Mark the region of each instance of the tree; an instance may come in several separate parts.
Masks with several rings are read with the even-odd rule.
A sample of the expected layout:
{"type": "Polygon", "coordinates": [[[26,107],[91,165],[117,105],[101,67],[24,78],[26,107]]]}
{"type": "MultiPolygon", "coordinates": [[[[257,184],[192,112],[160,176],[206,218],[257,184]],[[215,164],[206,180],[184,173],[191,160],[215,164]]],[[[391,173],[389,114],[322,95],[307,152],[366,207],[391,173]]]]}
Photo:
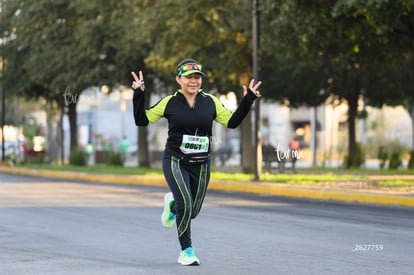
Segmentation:
{"type": "MultiPolygon", "coordinates": [[[[246,84],[251,75],[251,3],[247,1],[205,1],[161,0],[154,1],[126,0],[103,2],[97,0],[85,1],[56,0],[52,1],[4,0],[1,12],[2,22],[1,30],[8,42],[2,49],[2,56],[6,56],[7,66],[2,77],[8,91],[31,98],[43,97],[68,111],[71,128],[71,148],[77,146],[76,119],[76,101],[66,107],[62,102],[63,92],[68,89],[79,96],[85,88],[95,85],[130,84],[130,71],[142,68],[146,70],[146,85],[150,86],[155,78],[170,90],[174,83],[171,74],[179,60],[190,56],[200,59],[208,72],[206,89],[214,91],[240,90],[240,84],[246,84]]],[[[264,97],[283,101],[287,98],[290,105],[295,106],[302,104],[317,105],[331,93],[348,102],[349,150],[349,166],[357,165],[355,134],[355,119],[357,112],[357,102],[362,92],[369,103],[379,105],[383,103],[399,104],[404,101],[413,110],[413,92],[411,83],[413,79],[413,2],[409,0],[377,0],[359,1],[325,0],[305,1],[299,0],[285,1],[261,0],[261,29],[260,76],[265,81],[261,89],[264,97]]],[[[242,147],[251,154],[243,156],[243,167],[247,172],[252,155],[251,126],[248,116],[244,123],[245,138],[242,147]]],[[[140,165],[149,164],[147,146],[140,144],[140,165]]],[[[146,141],[146,131],[140,128],[140,142],[146,141]]]]}
{"type": "MultiPolygon", "coordinates": [[[[106,84],[111,86],[121,82],[125,82],[132,66],[143,60],[146,48],[140,48],[139,40],[130,32],[131,26],[137,26],[133,14],[139,7],[138,3],[131,8],[130,1],[113,1],[104,4],[99,1],[73,1],[61,0],[52,2],[44,0],[35,2],[24,0],[20,1],[5,1],[7,14],[5,15],[9,26],[8,34],[10,38],[8,46],[12,50],[6,57],[10,66],[7,67],[8,83],[9,90],[31,97],[44,97],[47,101],[54,100],[62,102],[65,91],[69,91],[78,97],[83,90],[91,86],[106,84]],[[126,22],[122,20],[126,16],[132,20],[126,22]]],[[[73,100],[64,106],[69,116],[71,135],[71,151],[77,147],[77,122],[76,109],[77,101],[73,100]]]]}
{"type": "MultiPolygon", "coordinates": [[[[192,57],[203,63],[207,73],[207,82],[204,86],[208,90],[222,92],[231,90],[240,91],[239,96],[241,96],[240,84],[247,85],[252,73],[251,54],[251,5],[245,1],[224,1],[220,2],[214,1],[179,1],[165,0],[163,1],[154,1],[143,14],[147,22],[154,22],[145,29],[144,37],[151,37],[153,47],[145,61],[148,66],[158,73],[157,77],[168,83],[174,84],[174,80],[170,75],[175,72],[175,65],[183,58],[192,57]],[[157,32],[157,36],[152,35],[157,32]]],[[[242,148],[243,152],[242,159],[242,164],[244,172],[251,172],[253,167],[253,156],[251,119],[249,115],[242,124],[243,140],[242,148]]]]}
{"type": "Polygon", "coordinates": [[[394,67],[389,65],[395,61],[389,59],[389,50],[397,54],[398,48],[389,47],[390,36],[386,30],[392,27],[392,20],[410,12],[410,1],[321,1],[266,1],[267,8],[265,14],[270,23],[266,43],[267,54],[271,55],[270,49],[277,53],[275,63],[279,66],[274,69],[276,75],[280,72],[285,79],[278,78],[282,96],[286,95],[290,102],[307,102],[313,104],[315,100],[309,101],[314,95],[316,103],[322,98],[318,95],[321,89],[334,94],[348,102],[348,155],[346,167],[359,166],[355,133],[355,119],[357,115],[358,100],[362,93],[368,99],[379,99],[383,102],[389,102],[394,100],[395,96],[390,84],[382,85],[388,79],[383,76],[391,72],[394,67]],[[299,88],[304,83],[307,90],[299,88]],[[375,11],[370,14],[369,10],[375,11]]]}
{"type": "MultiPolygon", "coordinates": [[[[380,87],[387,87],[388,92],[392,95],[386,102],[391,105],[403,104],[410,115],[412,122],[412,148],[414,151],[414,88],[412,84],[414,80],[414,2],[407,0],[399,0],[397,1],[379,1],[363,3],[358,6],[350,4],[344,5],[343,10],[348,13],[358,13],[363,15],[367,22],[374,30],[378,37],[378,41],[384,53],[383,58],[388,60],[381,65],[384,67],[380,80],[380,87]]],[[[370,103],[380,106],[384,103],[382,97],[372,96],[369,100],[370,103]]]]}

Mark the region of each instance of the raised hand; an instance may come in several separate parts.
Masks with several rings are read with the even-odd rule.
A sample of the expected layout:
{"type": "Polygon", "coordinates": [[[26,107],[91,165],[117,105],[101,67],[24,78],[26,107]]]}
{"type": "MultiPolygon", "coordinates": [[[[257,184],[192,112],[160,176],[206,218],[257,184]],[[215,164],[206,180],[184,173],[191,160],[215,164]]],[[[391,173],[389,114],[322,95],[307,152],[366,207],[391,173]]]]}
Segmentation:
{"type": "Polygon", "coordinates": [[[143,91],[145,90],[144,80],[143,78],[143,74],[141,70],[139,72],[139,79],[135,72],[131,72],[131,74],[134,80],[133,81],[131,87],[135,90],[139,88],[143,91]]]}
{"type": "MultiPolygon", "coordinates": [[[[257,90],[260,86],[262,83],[262,81],[260,81],[255,84],[254,83],[254,79],[251,79],[250,83],[249,84],[249,88],[256,96],[257,97],[261,97],[261,95],[259,91],[257,90]]],[[[243,95],[245,96],[247,93],[247,88],[244,84],[243,86],[243,95]]]]}

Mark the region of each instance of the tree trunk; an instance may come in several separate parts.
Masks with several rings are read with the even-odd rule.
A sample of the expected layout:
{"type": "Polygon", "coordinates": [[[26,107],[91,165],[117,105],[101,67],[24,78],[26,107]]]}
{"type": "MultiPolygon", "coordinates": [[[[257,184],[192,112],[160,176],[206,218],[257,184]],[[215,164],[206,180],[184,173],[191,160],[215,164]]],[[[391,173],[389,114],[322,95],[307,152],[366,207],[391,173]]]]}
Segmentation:
{"type": "Polygon", "coordinates": [[[77,114],[76,110],[77,102],[75,101],[67,105],[68,109],[68,114],[70,129],[70,152],[71,152],[76,149],[78,145],[78,141],[77,136],[78,138],[77,121],[77,114]]]}
{"type": "Polygon", "coordinates": [[[52,103],[47,104],[46,114],[47,118],[46,124],[47,122],[47,142],[48,146],[47,151],[47,158],[48,156],[47,162],[49,162],[58,158],[59,149],[58,140],[56,136],[58,129],[56,122],[56,113],[52,103]]]}
{"type": "Polygon", "coordinates": [[[358,150],[356,142],[356,128],[355,121],[357,114],[358,102],[358,98],[359,94],[356,90],[348,99],[348,156],[346,160],[346,167],[348,168],[355,167],[359,167],[360,163],[359,162],[358,150]]]}
{"type": "MultiPolygon", "coordinates": [[[[138,135],[138,151],[137,155],[138,159],[138,166],[141,167],[151,167],[151,162],[149,149],[148,138],[148,130],[146,126],[144,127],[137,127],[138,135]]],[[[145,101],[145,109],[149,108],[150,102],[151,93],[150,91],[153,86],[151,86],[153,85],[147,86],[145,93],[146,100],[145,101]]],[[[148,83],[150,83],[149,80],[148,83]]]]}
{"type": "Polygon", "coordinates": [[[64,165],[65,161],[64,139],[63,118],[64,119],[65,112],[65,108],[63,104],[60,104],[60,115],[59,119],[58,128],[57,138],[59,145],[59,149],[60,155],[59,153],[60,161],[60,165],[64,165]]]}
{"type": "MultiPolygon", "coordinates": [[[[242,168],[242,173],[254,173],[254,166],[255,150],[253,142],[252,115],[252,109],[246,116],[240,126],[240,164],[242,168]]],[[[248,84],[250,80],[249,74],[240,74],[239,77],[239,82],[241,87],[248,84]]],[[[240,95],[238,99],[240,101],[244,95],[243,94],[242,89],[240,95]]]]}
{"type": "Polygon", "coordinates": [[[148,132],[147,127],[137,127],[138,131],[138,155],[137,153],[138,159],[138,166],[141,167],[150,167],[151,165],[149,154],[148,136],[148,132]]]}
{"type": "Polygon", "coordinates": [[[240,126],[241,128],[241,146],[240,150],[241,154],[241,160],[242,172],[245,173],[252,173],[253,171],[254,166],[253,159],[254,161],[254,156],[253,154],[254,152],[252,136],[252,112],[249,112],[240,126]]]}
{"type": "Polygon", "coordinates": [[[48,161],[56,161],[63,165],[64,162],[64,157],[61,158],[63,150],[62,139],[63,141],[63,119],[65,112],[64,100],[60,97],[59,99],[51,101],[47,103],[46,111],[47,119],[47,139],[48,149],[47,151],[48,161]]]}
{"type": "Polygon", "coordinates": [[[411,107],[411,111],[408,113],[410,113],[412,128],[412,138],[411,151],[414,151],[414,102],[412,102],[411,107]]]}

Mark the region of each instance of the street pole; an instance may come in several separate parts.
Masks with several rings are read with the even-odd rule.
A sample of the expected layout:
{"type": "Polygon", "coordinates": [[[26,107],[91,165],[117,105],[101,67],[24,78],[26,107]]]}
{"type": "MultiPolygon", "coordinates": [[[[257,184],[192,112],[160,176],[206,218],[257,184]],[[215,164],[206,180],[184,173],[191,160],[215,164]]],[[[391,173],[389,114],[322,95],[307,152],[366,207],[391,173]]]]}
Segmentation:
{"type": "Polygon", "coordinates": [[[5,88],[3,76],[4,76],[4,58],[2,55],[2,113],[1,127],[2,135],[2,141],[1,139],[2,144],[1,148],[2,152],[2,161],[5,161],[5,130],[4,132],[5,124],[5,93],[4,86],[5,88]]]}
{"type": "MultiPolygon", "coordinates": [[[[1,112],[2,117],[1,122],[1,132],[2,136],[1,143],[2,157],[1,159],[4,163],[5,159],[5,134],[4,136],[5,130],[4,132],[5,124],[5,113],[6,115],[5,108],[5,90],[4,79],[5,63],[4,54],[5,40],[4,35],[2,35],[1,44],[3,52],[2,51],[1,62],[1,84],[2,82],[1,89],[2,95],[1,102],[2,100],[1,107],[2,105],[1,112]]],[[[1,11],[3,14],[4,10],[3,1],[0,2],[1,6],[1,11]]]]}
{"type": "Polygon", "coordinates": [[[316,133],[317,127],[317,108],[318,107],[315,106],[311,107],[311,162],[312,166],[316,166],[316,160],[317,142],[317,137],[316,133]]]}
{"type": "MultiPolygon", "coordinates": [[[[255,112],[254,121],[254,148],[255,152],[254,157],[254,180],[259,182],[262,166],[262,153],[261,148],[260,125],[260,99],[256,99],[254,107],[255,112]]],[[[256,82],[259,78],[258,65],[259,37],[259,0],[253,0],[252,15],[252,38],[253,36],[252,46],[253,54],[252,52],[253,73],[253,77],[256,82]]]]}

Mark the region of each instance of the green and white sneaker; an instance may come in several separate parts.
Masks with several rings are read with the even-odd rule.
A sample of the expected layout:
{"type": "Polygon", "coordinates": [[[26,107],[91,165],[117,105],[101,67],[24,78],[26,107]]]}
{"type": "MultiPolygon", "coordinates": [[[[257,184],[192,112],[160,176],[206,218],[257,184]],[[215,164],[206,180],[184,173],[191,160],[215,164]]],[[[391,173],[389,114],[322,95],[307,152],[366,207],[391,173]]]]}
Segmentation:
{"type": "Polygon", "coordinates": [[[171,206],[174,201],[173,194],[170,192],[164,196],[164,207],[163,212],[161,216],[161,221],[164,227],[167,228],[171,228],[173,225],[175,221],[176,215],[171,212],[171,206]]]}
{"type": "Polygon", "coordinates": [[[196,257],[194,251],[192,247],[189,247],[179,253],[181,254],[180,255],[178,259],[178,263],[179,263],[186,266],[195,265],[199,265],[200,263],[199,259],[196,257]]]}

